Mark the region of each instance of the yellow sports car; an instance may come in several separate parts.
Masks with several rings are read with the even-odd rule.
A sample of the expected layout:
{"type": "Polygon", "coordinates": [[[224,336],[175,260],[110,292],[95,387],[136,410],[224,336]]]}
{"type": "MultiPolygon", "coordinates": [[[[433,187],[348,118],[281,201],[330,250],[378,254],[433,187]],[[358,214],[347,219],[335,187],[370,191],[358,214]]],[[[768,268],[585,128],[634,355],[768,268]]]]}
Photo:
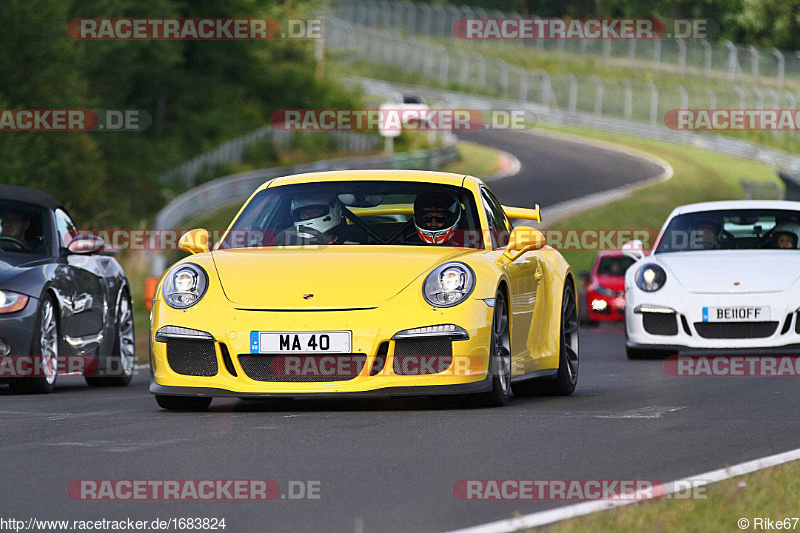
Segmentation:
{"type": "Polygon", "coordinates": [[[180,239],[181,248],[194,254],[174,264],[158,282],[151,315],[151,391],[162,408],[178,410],[206,409],[214,397],[310,397],[468,394],[481,405],[496,406],[506,404],[512,392],[570,395],[576,386],[579,358],[575,285],[572,270],[560,253],[546,245],[542,232],[527,226],[512,228],[511,219],[540,220],[539,210],[502,207],[482,181],[474,177],[436,172],[379,170],[322,172],[276,178],[262,185],[243,206],[219,242],[209,251],[207,230],[191,230],[180,239]]]}

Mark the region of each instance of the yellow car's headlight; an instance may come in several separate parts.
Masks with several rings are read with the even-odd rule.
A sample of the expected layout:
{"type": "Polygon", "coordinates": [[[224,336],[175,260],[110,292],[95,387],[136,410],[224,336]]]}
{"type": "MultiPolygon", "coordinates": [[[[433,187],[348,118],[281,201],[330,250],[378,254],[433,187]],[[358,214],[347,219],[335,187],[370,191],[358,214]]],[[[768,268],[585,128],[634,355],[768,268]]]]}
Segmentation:
{"type": "Polygon", "coordinates": [[[163,290],[164,299],[169,306],[178,309],[184,309],[190,307],[198,302],[202,298],[206,291],[208,286],[208,276],[203,268],[193,263],[185,263],[176,267],[166,275],[163,290]]]}
{"type": "Polygon", "coordinates": [[[464,301],[473,291],[475,284],[475,275],[471,268],[464,263],[456,262],[449,262],[435,268],[427,277],[423,286],[423,296],[428,303],[435,307],[452,307],[464,301]]]}

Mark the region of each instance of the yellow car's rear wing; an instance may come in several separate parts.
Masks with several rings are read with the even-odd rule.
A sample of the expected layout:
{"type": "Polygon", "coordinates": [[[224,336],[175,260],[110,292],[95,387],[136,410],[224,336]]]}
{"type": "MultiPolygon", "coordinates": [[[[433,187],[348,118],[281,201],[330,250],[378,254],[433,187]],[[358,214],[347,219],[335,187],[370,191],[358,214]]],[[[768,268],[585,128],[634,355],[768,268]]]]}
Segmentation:
{"type": "Polygon", "coordinates": [[[533,220],[537,222],[541,222],[541,217],[539,205],[536,203],[534,209],[510,207],[503,205],[502,207],[504,211],[509,219],[516,219],[533,220]]]}

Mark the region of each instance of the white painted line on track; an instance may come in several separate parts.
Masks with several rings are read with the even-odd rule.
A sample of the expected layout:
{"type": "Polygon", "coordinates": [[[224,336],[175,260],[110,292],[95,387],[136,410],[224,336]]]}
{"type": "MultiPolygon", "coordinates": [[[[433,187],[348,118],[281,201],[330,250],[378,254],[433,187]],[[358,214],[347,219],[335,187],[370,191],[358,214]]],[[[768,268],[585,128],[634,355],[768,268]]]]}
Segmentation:
{"type": "MultiPolygon", "coordinates": [[[[550,510],[533,513],[510,519],[506,519],[452,531],[451,533],[508,533],[528,528],[538,527],[638,502],[643,500],[628,499],[609,501],[591,501],[565,506],[550,510]]],[[[800,460],[800,448],[790,451],[749,461],[732,466],[684,478],[670,482],[665,485],[665,495],[684,490],[687,486],[698,487],[736,477],[793,461],[800,460]]]]}

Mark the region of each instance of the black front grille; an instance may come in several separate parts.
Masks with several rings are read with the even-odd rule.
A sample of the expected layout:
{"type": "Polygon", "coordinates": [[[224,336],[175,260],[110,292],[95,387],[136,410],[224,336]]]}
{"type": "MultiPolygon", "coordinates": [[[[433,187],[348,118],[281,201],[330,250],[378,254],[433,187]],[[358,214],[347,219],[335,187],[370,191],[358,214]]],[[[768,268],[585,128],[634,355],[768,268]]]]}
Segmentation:
{"type": "Polygon", "coordinates": [[[393,372],[398,375],[419,375],[434,374],[442,372],[452,365],[452,340],[447,337],[431,337],[429,338],[407,339],[396,340],[395,345],[393,363],[393,372]]]}
{"type": "Polygon", "coordinates": [[[215,376],[218,372],[218,367],[214,341],[199,340],[169,339],[167,343],[167,360],[171,369],[178,374],[194,376],[215,376]]]}
{"type": "Polygon", "coordinates": [[[287,354],[273,355],[251,354],[242,354],[238,355],[239,362],[246,375],[251,379],[266,382],[322,382],[345,381],[355,378],[360,374],[365,364],[366,355],[357,354],[301,354],[293,355],[287,354]]]}
{"type": "Polygon", "coordinates": [[[767,322],[727,322],[723,323],[703,322],[695,322],[694,326],[696,330],[701,337],[713,339],[737,339],[760,338],[768,337],[774,334],[779,324],[776,320],[767,322]]]}
{"type": "Polygon", "coordinates": [[[678,327],[676,315],[671,313],[655,313],[643,312],[643,326],[646,332],[653,335],[658,335],[673,336],[678,334],[678,327]]]}

